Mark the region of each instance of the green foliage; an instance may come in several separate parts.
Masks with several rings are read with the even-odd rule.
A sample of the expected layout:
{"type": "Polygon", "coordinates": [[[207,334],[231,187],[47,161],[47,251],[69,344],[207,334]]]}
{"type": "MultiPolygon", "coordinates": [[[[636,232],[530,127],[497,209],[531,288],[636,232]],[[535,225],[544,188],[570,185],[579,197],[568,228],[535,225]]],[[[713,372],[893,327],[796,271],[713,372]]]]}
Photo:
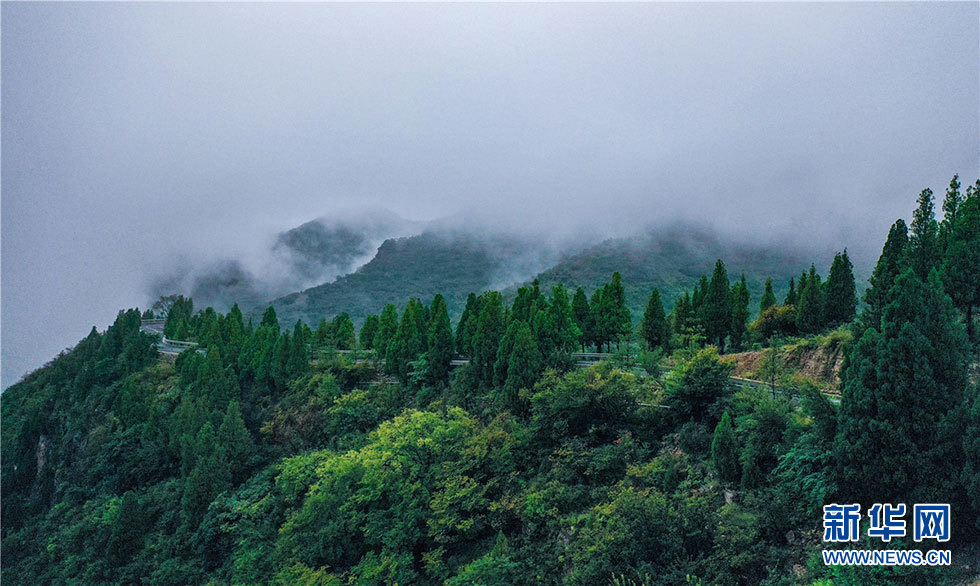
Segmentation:
{"type": "Polygon", "coordinates": [[[725,340],[731,331],[733,321],[731,287],[724,263],[719,259],[716,263],[712,278],[703,294],[703,303],[700,309],[700,313],[706,334],[709,340],[717,344],[720,351],[724,352],[725,340]]]}
{"type": "Polygon", "coordinates": [[[857,301],[853,267],[845,249],[842,253],[835,255],[825,287],[825,315],[823,321],[825,326],[834,327],[852,321],[856,314],[857,301]]]}
{"type": "Polygon", "coordinates": [[[749,310],[750,296],[744,273],[742,274],[739,282],[732,287],[731,297],[732,311],[732,322],[730,333],[732,347],[738,349],[742,348],[746,340],[747,334],[747,324],[749,316],[749,310]]]}
{"type": "Polygon", "coordinates": [[[871,499],[891,499],[895,502],[921,502],[925,499],[946,503],[955,498],[955,473],[944,463],[957,460],[964,431],[962,407],[966,385],[966,342],[963,326],[955,317],[954,309],[935,270],[924,283],[910,268],[898,278],[882,317],[880,330],[869,328],[854,344],[841,376],[843,387],[836,451],[839,462],[840,485],[847,495],[865,502],[871,499]]]}
{"type": "Polygon", "coordinates": [[[720,419],[724,401],[731,393],[727,380],[733,369],[731,365],[721,360],[716,349],[711,346],[700,351],[689,361],[681,363],[670,372],[667,379],[667,400],[678,420],[685,421],[707,422],[713,425],[720,419]]]}
{"type": "Polygon", "coordinates": [[[878,261],[869,280],[869,286],[863,298],[868,307],[861,317],[862,327],[880,328],[880,322],[882,313],[889,300],[889,293],[894,285],[897,278],[908,265],[908,258],[907,254],[909,245],[908,232],[905,222],[899,219],[892,225],[878,261]]]}
{"type": "Polygon", "coordinates": [[[775,306],[777,303],[776,298],[773,291],[771,278],[767,278],[765,284],[765,289],[760,302],[760,314],[764,313],[771,307],[775,306]]]}
{"type": "MultiPolygon", "coordinates": [[[[605,285],[597,274],[592,299],[550,281],[547,299],[536,281],[518,292],[509,311],[496,291],[469,297],[454,336],[449,326],[453,296],[436,296],[429,307],[410,297],[400,320],[393,304],[365,323],[359,338],[396,376],[383,376],[381,362],[330,350],[354,346],[352,321],[339,309],[314,332],[302,321],[283,332],[273,308],[254,329],[235,306],[225,316],[175,296],[152,312],[172,315],[169,328],[201,344],[173,359],[156,355],[155,337],[140,332],[141,311],[123,311],[104,333],[95,331],[2,395],[3,575],[11,583],[98,584],[557,584],[794,583],[802,581],[941,583],[963,577],[950,570],[842,571],[811,562],[804,576],[799,569],[818,549],[814,529],[823,503],[871,499],[898,502],[952,502],[957,513],[955,548],[972,546],[980,504],[980,401],[966,374],[971,352],[962,322],[972,309],[977,190],[971,187],[944,220],[941,242],[943,270],[920,280],[908,267],[898,223],[882,256],[862,324],[826,331],[832,297],[847,297],[850,266],[845,254],[838,255],[825,286],[811,268],[792,295],[816,289],[826,298],[815,337],[799,342],[846,353],[840,408],[806,381],[796,383],[793,402],[764,388],[733,391],[732,368],[713,347],[701,348],[723,289],[732,311],[724,338],[713,331],[711,342],[745,345],[738,328],[747,321],[748,291],[763,290],[751,270],[730,289],[726,277],[703,277],[692,292],[627,283],[617,274],[605,285]],[[573,368],[569,352],[586,346],[631,351],[629,310],[644,302],[649,307],[638,329],[646,335],[668,329],[660,294],[676,300],[669,322],[675,354],[663,359],[664,335],[640,361],[650,376],[635,376],[610,359],[588,368],[573,368]],[[449,372],[454,349],[473,361],[449,372]]],[[[777,306],[770,282],[767,305],[750,328],[755,340],[772,339],[763,362],[781,371],[780,336],[795,334],[797,305],[777,306]]]]}
{"type": "Polygon", "coordinates": [[[377,354],[382,357],[386,356],[389,344],[394,340],[398,330],[398,319],[396,307],[392,304],[387,304],[383,309],[379,319],[378,329],[373,342],[373,346],[377,354]]]}
{"type": "Polygon", "coordinates": [[[715,429],[711,447],[712,463],[719,477],[723,482],[730,483],[736,482],[739,478],[738,451],[735,436],[728,413],[722,415],[721,419],[715,429]]]}
{"type": "Polygon", "coordinates": [[[364,350],[370,350],[374,348],[374,340],[380,326],[380,320],[378,314],[372,314],[367,316],[358,336],[359,347],[364,350]]]}
{"type": "Polygon", "coordinates": [[[665,349],[669,346],[669,329],[658,289],[654,289],[651,294],[641,323],[641,335],[651,350],[658,348],[665,349]]]}
{"type": "Polygon", "coordinates": [[[909,259],[910,267],[921,280],[925,280],[932,269],[936,268],[941,260],[940,255],[938,237],[938,224],[935,219],[934,210],[933,194],[932,190],[927,188],[920,193],[918,200],[918,206],[913,213],[913,218],[910,226],[909,249],[909,259]]]}

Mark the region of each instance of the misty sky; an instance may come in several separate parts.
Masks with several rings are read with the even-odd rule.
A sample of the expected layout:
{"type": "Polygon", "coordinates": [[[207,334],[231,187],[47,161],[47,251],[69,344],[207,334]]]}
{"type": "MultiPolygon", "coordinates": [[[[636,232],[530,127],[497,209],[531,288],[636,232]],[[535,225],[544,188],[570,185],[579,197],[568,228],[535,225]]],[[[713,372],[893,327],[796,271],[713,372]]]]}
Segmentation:
{"type": "Polygon", "coordinates": [[[247,255],[266,247],[271,234],[338,209],[378,204],[413,220],[460,213],[506,225],[571,233],[588,225],[609,235],[676,217],[701,220],[747,235],[787,234],[802,239],[845,239],[839,246],[879,246],[894,218],[909,216],[917,192],[928,185],[941,194],[954,171],[970,182],[978,175],[980,4],[501,4],[318,4],[2,3],[2,386],[7,386],[85,335],[92,324],[104,329],[121,307],[146,306],[149,277],[178,258],[247,255]]]}

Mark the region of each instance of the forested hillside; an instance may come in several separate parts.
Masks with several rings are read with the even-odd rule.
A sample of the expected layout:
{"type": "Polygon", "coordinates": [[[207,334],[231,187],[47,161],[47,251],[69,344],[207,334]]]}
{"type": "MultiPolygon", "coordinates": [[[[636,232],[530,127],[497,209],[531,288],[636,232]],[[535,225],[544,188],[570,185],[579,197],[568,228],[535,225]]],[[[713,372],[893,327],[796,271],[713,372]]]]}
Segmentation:
{"type": "MultiPolygon", "coordinates": [[[[452,320],[459,319],[469,292],[502,287],[505,299],[512,300],[521,282],[529,285],[535,277],[546,290],[557,284],[592,289],[604,282],[615,271],[621,272],[626,288],[627,307],[636,315],[643,311],[650,289],[659,288],[668,310],[683,291],[694,286],[702,274],[710,273],[717,258],[725,257],[734,276],[745,273],[751,295],[762,296],[765,279],[772,277],[777,294],[785,294],[789,279],[815,261],[818,267],[829,266],[830,259],[813,259],[802,250],[784,248],[776,249],[724,240],[704,229],[689,225],[678,226],[629,238],[607,240],[579,251],[573,250],[562,258],[534,238],[509,235],[473,236],[462,230],[446,233],[430,231],[415,237],[389,240],[382,245],[375,258],[354,273],[325,284],[271,301],[281,316],[288,322],[300,319],[313,324],[320,316],[347,312],[359,326],[367,315],[390,302],[401,309],[412,297],[429,298],[441,292],[447,300],[452,320]]],[[[253,313],[260,315],[264,305],[253,313]]]]}
{"type": "MultiPolygon", "coordinates": [[[[733,584],[965,584],[980,573],[980,396],[967,371],[977,360],[977,308],[980,304],[980,181],[962,193],[954,177],[936,220],[932,191],[923,190],[909,225],[899,219],[889,233],[858,312],[858,289],[850,260],[842,247],[824,277],[809,263],[766,276],[756,296],[737,253],[688,270],[691,285],[645,291],[642,312],[630,311],[628,276],[617,271],[582,289],[539,281],[518,290],[509,303],[494,289],[451,298],[464,307],[454,328],[446,295],[410,299],[400,313],[394,304],[349,309],[372,312],[359,330],[341,309],[298,320],[271,306],[251,320],[236,307],[223,314],[181,297],[160,305],[166,316],[128,309],[103,333],[96,331],[2,395],[2,576],[11,584],[444,584],[453,585],[565,584],[576,585],[733,584]],[[951,549],[952,567],[826,567],[820,558],[824,503],[949,503],[953,509],[951,541],[917,543],[904,536],[887,543],[864,535],[852,546],[868,549],[951,549]],[[785,370],[787,349],[809,342],[843,352],[839,402],[821,391],[820,382],[785,370]],[[756,370],[771,386],[736,384],[731,352],[752,347],[764,354],[756,370]],[[175,357],[157,355],[158,337],[141,330],[141,318],[166,317],[165,335],[199,344],[175,357]],[[584,347],[611,352],[595,366],[582,365],[573,354],[584,347]]],[[[350,276],[394,294],[418,291],[407,277],[421,267],[400,267],[396,240],[375,266],[350,276]]],[[[441,257],[452,282],[476,282],[497,266],[482,249],[457,245],[441,257]]],[[[312,311],[314,294],[290,299],[294,312],[312,311]]]]}

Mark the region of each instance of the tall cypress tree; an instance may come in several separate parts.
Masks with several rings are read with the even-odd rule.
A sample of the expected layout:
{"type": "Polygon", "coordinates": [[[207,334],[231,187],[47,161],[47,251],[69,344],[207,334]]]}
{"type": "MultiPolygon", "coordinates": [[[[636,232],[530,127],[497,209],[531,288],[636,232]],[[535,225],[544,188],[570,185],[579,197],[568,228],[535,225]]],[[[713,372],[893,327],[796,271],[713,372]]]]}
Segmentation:
{"type": "Polygon", "coordinates": [[[889,299],[889,292],[894,284],[896,279],[908,265],[908,259],[907,252],[909,243],[907,226],[903,220],[899,219],[892,225],[878,261],[869,280],[869,286],[864,295],[864,300],[867,306],[861,317],[862,327],[869,327],[880,328],[880,322],[883,310],[889,299]]]}
{"type": "Polygon", "coordinates": [[[456,352],[472,358],[474,350],[473,345],[473,341],[478,323],[482,300],[482,297],[478,297],[473,293],[469,293],[465,307],[457,326],[455,341],[456,352]]]}
{"type": "Polygon", "coordinates": [[[791,278],[789,284],[789,289],[783,303],[784,306],[796,305],[798,301],[797,291],[795,286],[795,282],[793,278],[791,278]]]}
{"type": "Polygon", "coordinates": [[[824,326],[824,305],[823,288],[820,277],[816,272],[815,268],[812,264],[809,273],[801,278],[801,285],[797,307],[796,325],[801,333],[813,333],[818,331],[824,326]]]}
{"type": "Polygon", "coordinates": [[[472,360],[475,364],[479,378],[486,384],[492,384],[494,365],[499,344],[505,328],[501,294],[495,290],[484,293],[473,343],[473,353],[472,360]]]}
{"type": "Polygon", "coordinates": [[[669,344],[669,329],[658,289],[654,288],[649,298],[643,317],[641,324],[641,334],[651,350],[659,347],[664,348],[669,344]]]}
{"type": "Polygon", "coordinates": [[[777,301],[773,291],[771,277],[766,279],[764,293],[760,302],[760,314],[763,313],[772,306],[776,305],[777,301]]]}
{"type": "Polygon", "coordinates": [[[581,334],[580,340],[583,354],[587,344],[591,344],[592,338],[591,312],[588,299],[583,289],[577,288],[572,301],[572,312],[577,326],[581,334]]]}
{"type": "Polygon", "coordinates": [[[691,294],[685,290],[684,295],[678,298],[672,311],[673,331],[678,334],[684,334],[686,329],[690,327],[693,320],[691,294]]]}
{"type": "Polygon", "coordinates": [[[266,326],[273,328],[276,332],[280,332],[280,325],[278,321],[276,312],[273,306],[270,305],[265,311],[259,327],[266,326]]]}
{"type": "Polygon", "coordinates": [[[949,465],[961,459],[964,396],[967,385],[967,340],[950,299],[944,291],[937,272],[933,271],[926,283],[908,268],[896,281],[892,297],[884,310],[879,328],[869,327],[853,346],[841,375],[843,391],[835,449],[841,497],[865,502],[950,502],[956,498],[959,467],[949,465]]]}
{"type": "Polygon", "coordinates": [[[375,351],[379,357],[384,358],[387,354],[388,347],[395,337],[398,329],[398,319],[397,310],[394,304],[387,304],[383,309],[380,317],[377,332],[373,344],[375,351]]]}
{"type": "Polygon", "coordinates": [[[744,272],[739,281],[732,288],[731,298],[732,300],[732,323],[730,333],[733,348],[741,348],[746,338],[749,313],[750,294],[747,285],[744,272]]]}
{"type": "Polygon", "coordinates": [[[940,260],[938,239],[938,225],[934,214],[933,191],[927,188],[920,193],[918,200],[918,207],[913,213],[913,219],[910,227],[909,254],[911,267],[921,280],[925,280],[932,269],[938,267],[940,260]]]}
{"type": "Polygon", "coordinates": [[[386,354],[386,370],[400,379],[403,383],[407,384],[412,370],[410,363],[416,360],[425,351],[421,343],[421,334],[418,326],[419,322],[418,313],[421,309],[420,304],[414,297],[408,303],[402,315],[395,338],[388,346],[386,354]]]}
{"type": "Polygon", "coordinates": [[[705,333],[711,342],[716,342],[720,352],[724,354],[725,339],[730,333],[732,325],[732,310],[731,287],[724,263],[718,259],[706,294],[704,298],[702,311],[705,333]]]}
{"type": "Polygon", "coordinates": [[[959,208],[956,224],[951,233],[942,271],[944,285],[954,303],[964,314],[968,336],[971,341],[976,340],[973,323],[974,319],[974,308],[980,304],[980,248],[980,194],[975,189],[959,208]]]}
{"type": "Polygon", "coordinates": [[[509,359],[506,380],[504,386],[504,395],[508,408],[519,414],[523,411],[519,397],[519,390],[524,389],[531,389],[538,377],[543,363],[533,335],[528,325],[521,323],[516,330],[513,347],[509,359]]]}
{"type": "Polygon", "coordinates": [[[738,481],[740,472],[738,450],[729,414],[726,410],[715,429],[711,449],[712,462],[721,480],[726,483],[734,483],[738,481]]]}
{"type": "Polygon", "coordinates": [[[857,299],[855,281],[853,273],[853,266],[845,249],[842,253],[835,255],[825,287],[825,301],[824,305],[825,313],[824,323],[831,328],[851,321],[856,314],[857,299]]]}
{"type": "Polygon", "coordinates": [[[371,314],[366,317],[359,333],[359,345],[362,350],[371,350],[374,346],[374,340],[380,325],[379,315],[371,314]]]}
{"type": "Polygon", "coordinates": [[[428,329],[428,347],[427,354],[429,369],[430,381],[433,385],[442,386],[448,385],[450,364],[453,357],[453,337],[449,319],[447,305],[444,298],[441,294],[437,294],[433,300],[430,309],[430,321],[428,329]]]}
{"type": "Polygon", "coordinates": [[[956,222],[959,210],[964,201],[963,195],[960,191],[961,184],[958,180],[958,175],[954,175],[947,189],[942,208],[944,212],[944,217],[939,226],[938,239],[938,252],[940,257],[944,256],[949,244],[956,222]]]}
{"type": "Polygon", "coordinates": [[[609,320],[605,318],[608,312],[609,305],[608,300],[604,300],[604,293],[603,288],[599,288],[594,291],[589,303],[590,309],[591,333],[592,337],[591,342],[595,345],[598,352],[602,352],[602,346],[608,342],[611,338],[608,328],[609,320]]]}

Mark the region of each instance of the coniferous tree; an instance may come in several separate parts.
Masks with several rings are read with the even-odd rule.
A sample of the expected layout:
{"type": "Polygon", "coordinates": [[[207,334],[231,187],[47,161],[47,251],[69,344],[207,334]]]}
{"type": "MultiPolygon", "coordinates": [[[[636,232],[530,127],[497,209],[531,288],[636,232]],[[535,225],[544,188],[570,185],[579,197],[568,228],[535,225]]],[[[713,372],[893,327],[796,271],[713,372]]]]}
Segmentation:
{"type": "Polygon", "coordinates": [[[814,333],[823,328],[825,315],[824,306],[823,288],[820,277],[816,272],[815,268],[812,264],[810,271],[805,278],[801,278],[801,287],[799,291],[799,300],[797,306],[796,326],[801,333],[814,333]]]}
{"type": "Polygon", "coordinates": [[[287,375],[289,379],[297,378],[307,373],[309,369],[309,355],[304,327],[301,321],[297,320],[293,331],[292,342],[289,348],[289,357],[286,369],[287,375]]]}
{"type": "Polygon", "coordinates": [[[784,306],[795,306],[798,301],[797,291],[795,285],[794,279],[791,277],[789,284],[789,289],[783,303],[784,306]]]}
{"type": "Polygon", "coordinates": [[[733,483],[738,481],[740,471],[738,449],[729,414],[725,411],[715,429],[711,446],[712,463],[721,480],[726,483],[733,483]]]}
{"type": "Polygon", "coordinates": [[[339,350],[352,350],[356,344],[355,327],[348,313],[342,312],[332,320],[329,327],[332,340],[332,345],[339,350]]]}
{"type": "Polygon", "coordinates": [[[546,303],[543,299],[539,301],[539,306],[533,327],[540,351],[546,366],[558,369],[565,368],[567,361],[567,355],[575,350],[582,333],[576,324],[567,292],[563,285],[559,284],[553,287],[550,302],[546,303]]]}
{"type": "Polygon", "coordinates": [[[410,363],[416,360],[424,351],[418,326],[418,313],[421,309],[420,304],[416,299],[411,299],[403,312],[395,338],[388,346],[386,354],[386,362],[385,367],[388,372],[398,377],[404,384],[408,384],[412,368],[410,363]]]}
{"type": "Polygon", "coordinates": [[[266,326],[273,328],[276,332],[280,332],[280,325],[274,307],[270,305],[265,311],[261,322],[259,327],[266,326]]]}
{"type": "Polygon", "coordinates": [[[379,328],[379,316],[375,314],[371,314],[366,317],[358,336],[359,343],[359,347],[364,350],[370,350],[374,348],[374,340],[379,328]]]}
{"type": "Polygon", "coordinates": [[[897,278],[908,265],[907,253],[909,241],[907,228],[905,222],[899,219],[892,225],[878,261],[869,280],[869,286],[864,295],[864,300],[867,306],[861,317],[862,327],[869,327],[880,328],[880,321],[883,310],[889,300],[889,293],[897,278]]]}
{"type": "Polygon", "coordinates": [[[724,354],[725,344],[725,338],[729,335],[732,325],[732,307],[731,288],[726,269],[723,262],[719,259],[716,263],[713,274],[703,301],[702,314],[705,333],[712,342],[716,342],[720,352],[724,354]]]}
{"type": "Polygon", "coordinates": [[[144,515],[140,507],[136,493],[130,490],[126,492],[120,502],[115,520],[112,524],[109,539],[106,547],[109,560],[117,567],[127,564],[131,559],[142,547],[144,527],[144,515]]]}
{"type": "Polygon", "coordinates": [[[586,345],[591,343],[592,337],[592,325],[591,321],[592,317],[588,299],[583,289],[577,288],[572,301],[572,311],[577,326],[581,334],[580,340],[583,354],[586,349],[586,345]]]}
{"type": "Polygon", "coordinates": [[[377,331],[373,344],[378,357],[384,358],[387,354],[388,346],[394,339],[399,328],[397,310],[394,304],[387,304],[383,309],[380,317],[377,331]]]}
{"type": "Polygon", "coordinates": [[[764,293],[760,302],[760,314],[764,312],[771,307],[777,304],[776,298],[773,291],[771,278],[766,279],[764,293]]]}
{"type": "Polygon", "coordinates": [[[589,304],[591,312],[590,318],[591,322],[591,330],[592,338],[591,342],[595,345],[598,352],[603,352],[603,345],[610,341],[611,335],[608,330],[609,320],[605,318],[609,311],[609,305],[608,300],[604,300],[603,288],[597,288],[591,297],[589,304]]]}
{"type": "Polygon", "coordinates": [[[522,411],[520,404],[519,393],[521,389],[532,388],[540,372],[542,361],[533,335],[528,325],[521,323],[516,330],[513,347],[508,362],[507,376],[504,386],[504,394],[508,407],[519,415],[522,411]]]}
{"type": "Polygon", "coordinates": [[[254,443],[242,417],[239,401],[234,400],[229,402],[223,419],[217,433],[217,441],[227,458],[229,465],[229,470],[231,482],[237,485],[245,479],[244,475],[247,470],[249,462],[254,452],[254,443]]]}
{"type": "Polygon", "coordinates": [[[739,281],[732,288],[731,298],[732,300],[732,324],[730,333],[733,348],[741,348],[747,336],[747,327],[749,312],[750,294],[747,285],[744,272],[739,281]]]}
{"type": "Polygon", "coordinates": [[[473,362],[475,363],[480,380],[487,384],[492,384],[497,351],[500,341],[505,329],[501,294],[495,290],[484,293],[473,343],[473,362]]]}
{"type": "Polygon", "coordinates": [[[938,238],[938,253],[940,258],[944,257],[949,244],[952,233],[954,229],[960,208],[964,202],[964,198],[960,191],[961,184],[958,180],[958,175],[954,175],[947,189],[942,208],[944,212],[944,219],[939,223],[938,238]]]}
{"type": "Polygon", "coordinates": [[[428,344],[427,357],[429,369],[430,381],[433,385],[440,386],[448,385],[450,364],[453,357],[453,336],[449,319],[447,305],[444,298],[441,294],[437,294],[433,300],[430,309],[430,322],[428,328],[428,344]]]}
{"type": "Polygon", "coordinates": [[[857,304],[856,290],[852,264],[845,249],[842,253],[835,255],[825,287],[824,311],[825,310],[824,324],[830,327],[834,327],[851,321],[855,317],[857,304]]]}
{"type": "Polygon", "coordinates": [[[909,257],[910,265],[920,279],[925,280],[932,269],[938,267],[940,260],[938,239],[938,225],[934,214],[933,191],[927,188],[920,193],[918,200],[918,207],[913,213],[913,219],[910,227],[909,250],[909,257]]]}
{"type": "Polygon", "coordinates": [[[841,375],[843,389],[835,451],[842,497],[863,502],[950,502],[955,499],[960,469],[948,464],[959,460],[964,433],[962,408],[967,382],[967,342],[963,326],[957,321],[951,300],[944,291],[938,273],[934,270],[925,283],[909,268],[896,281],[891,298],[884,310],[879,328],[869,327],[853,346],[841,375]]]}
{"type": "Polygon", "coordinates": [[[945,288],[955,304],[964,314],[968,336],[971,342],[976,340],[974,325],[974,308],[980,304],[980,193],[974,189],[958,210],[956,223],[950,235],[949,244],[943,264],[942,274],[945,288]]]}
{"type": "Polygon", "coordinates": [[[658,289],[654,288],[649,298],[643,317],[641,324],[641,334],[651,350],[659,347],[664,349],[669,343],[669,329],[658,289]]]}
{"type": "Polygon", "coordinates": [[[687,329],[692,325],[693,315],[691,296],[689,292],[685,291],[683,296],[679,297],[672,312],[673,331],[678,334],[684,334],[687,329]]]}
{"type": "Polygon", "coordinates": [[[621,338],[630,334],[632,327],[630,312],[627,306],[624,286],[619,272],[614,272],[611,280],[604,289],[603,297],[608,300],[608,307],[606,315],[608,322],[607,330],[618,345],[621,338]]]}
{"type": "Polygon", "coordinates": [[[493,384],[498,387],[503,387],[506,382],[510,358],[519,329],[527,324],[518,320],[511,320],[499,344],[494,366],[494,371],[493,384]]]}
{"type": "Polygon", "coordinates": [[[469,293],[465,307],[457,326],[455,341],[456,351],[465,356],[473,357],[473,338],[475,334],[478,323],[481,306],[482,297],[478,297],[473,293],[469,293]]]}

